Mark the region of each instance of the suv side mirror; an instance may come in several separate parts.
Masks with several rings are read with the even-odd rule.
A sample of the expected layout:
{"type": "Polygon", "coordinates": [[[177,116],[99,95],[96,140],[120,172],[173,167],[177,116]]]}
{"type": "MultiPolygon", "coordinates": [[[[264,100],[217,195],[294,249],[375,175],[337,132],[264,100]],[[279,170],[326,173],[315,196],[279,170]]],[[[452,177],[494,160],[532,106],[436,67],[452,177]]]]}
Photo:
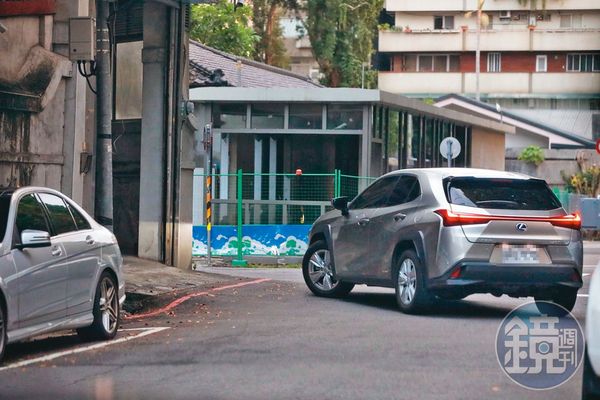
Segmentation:
{"type": "Polygon", "coordinates": [[[44,231],[25,229],[21,234],[21,244],[17,246],[20,249],[28,248],[32,248],[47,247],[51,245],[51,242],[49,233],[44,231]]]}
{"type": "Polygon", "coordinates": [[[343,197],[339,197],[332,199],[331,203],[334,208],[340,210],[343,216],[349,215],[348,214],[348,197],[344,196],[343,197]]]}

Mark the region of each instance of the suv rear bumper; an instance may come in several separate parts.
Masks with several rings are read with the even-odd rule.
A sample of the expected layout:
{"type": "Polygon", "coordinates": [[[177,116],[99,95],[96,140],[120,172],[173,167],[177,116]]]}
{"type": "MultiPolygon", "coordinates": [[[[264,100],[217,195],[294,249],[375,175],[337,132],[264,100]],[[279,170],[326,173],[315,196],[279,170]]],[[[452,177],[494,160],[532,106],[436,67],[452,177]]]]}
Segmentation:
{"type": "Polygon", "coordinates": [[[582,278],[577,268],[573,265],[534,266],[530,265],[499,265],[482,262],[464,262],[458,264],[442,276],[430,279],[428,283],[429,289],[435,292],[472,294],[479,293],[507,294],[514,296],[534,296],[540,294],[546,295],[550,292],[566,288],[577,289],[582,286],[582,278]]]}

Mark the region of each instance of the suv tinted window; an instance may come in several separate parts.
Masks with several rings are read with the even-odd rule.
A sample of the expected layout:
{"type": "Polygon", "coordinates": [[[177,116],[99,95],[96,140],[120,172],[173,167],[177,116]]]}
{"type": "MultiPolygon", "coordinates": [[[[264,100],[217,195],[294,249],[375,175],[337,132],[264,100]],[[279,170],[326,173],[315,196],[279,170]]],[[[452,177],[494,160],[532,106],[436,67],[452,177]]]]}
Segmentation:
{"type": "Polygon", "coordinates": [[[550,210],[562,207],[560,203],[554,194],[543,180],[533,179],[524,180],[515,179],[477,178],[468,177],[464,178],[452,178],[444,180],[444,184],[448,201],[453,204],[472,207],[498,209],[529,210],[550,210]]]}
{"type": "Polygon", "coordinates": [[[76,223],[78,229],[81,230],[91,229],[91,227],[89,223],[82,214],[78,211],[68,202],[67,201],[67,205],[76,223]]]}
{"type": "Polygon", "coordinates": [[[398,205],[409,202],[417,198],[420,194],[420,186],[417,178],[413,176],[405,176],[400,177],[400,178],[391,193],[386,203],[386,206],[393,206],[398,205]]]}
{"type": "Polygon", "coordinates": [[[350,209],[356,209],[375,208],[385,206],[389,194],[398,179],[397,175],[377,180],[354,199],[350,205],[350,209]]]}
{"type": "Polygon", "coordinates": [[[38,230],[48,232],[50,232],[46,219],[42,205],[32,193],[23,197],[20,201],[18,206],[16,222],[17,228],[20,234],[24,230],[28,229],[33,230],[38,230]]]}
{"type": "Polygon", "coordinates": [[[51,222],[53,227],[55,235],[57,235],[77,230],[75,223],[65,203],[60,197],[45,193],[40,193],[39,195],[49,212],[51,222]]]}

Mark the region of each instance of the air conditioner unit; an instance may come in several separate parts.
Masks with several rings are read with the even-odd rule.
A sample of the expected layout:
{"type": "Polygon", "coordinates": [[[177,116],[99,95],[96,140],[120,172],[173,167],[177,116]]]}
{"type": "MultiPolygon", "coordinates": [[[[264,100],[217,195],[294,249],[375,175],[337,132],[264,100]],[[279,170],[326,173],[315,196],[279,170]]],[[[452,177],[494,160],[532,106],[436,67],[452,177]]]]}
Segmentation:
{"type": "Polygon", "coordinates": [[[511,11],[500,11],[500,19],[511,19],[511,11]]]}

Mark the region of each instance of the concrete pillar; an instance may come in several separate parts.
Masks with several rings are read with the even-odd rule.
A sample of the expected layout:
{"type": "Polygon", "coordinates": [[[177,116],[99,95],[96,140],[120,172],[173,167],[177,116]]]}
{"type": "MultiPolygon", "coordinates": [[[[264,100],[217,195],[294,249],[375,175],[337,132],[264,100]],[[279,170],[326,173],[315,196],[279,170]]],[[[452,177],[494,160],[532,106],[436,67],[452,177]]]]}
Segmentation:
{"type": "Polygon", "coordinates": [[[143,20],[150,23],[144,23],[142,59],[143,65],[143,96],[140,171],[139,239],[138,252],[139,257],[160,261],[164,259],[164,231],[165,180],[165,134],[166,124],[165,117],[166,103],[165,85],[167,60],[166,41],[169,36],[168,22],[169,20],[166,6],[156,2],[145,2],[143,20]]]}
{"type": "MultiPolygon", "coordinates": [[[[64,134],[63,141],[63,149],[64,161],[61,179],[61,191],[69,196],[79,204],[83,204],[84,188],[84,174],[80,174],[80,153],[85,150],[90,151],[91,143],[85,143],[86,131],[86,114],[89,108],[86,101],[87,93],[87,85],[85,79],[77,71],[77,64],[73,63],[71,77],[65,80],[64,134]]],[[[66,3],[57,8],[57,13],[53,16],[41,16],[39,29],[40,45],[49,50],[53,50],[65,57],[69,57],[68,50],[68,30],[63,29],[68,26],[69,18],[90,15],[90,0],[79,0],[66,3]]]]}
{"type": "MultiPolygon", "coordinates": [[[[218,198],[225,200],[229,198],[229,177],[227,176],[229,173],[229,167],[230,163],[229,158],[229,149],[230,135],[226,134],[222,137],[220,144],[221,166],[220,172],[221,176],[218,178],[220,182],[218,198]]],[[[219,209],[218,218],[226,218],[230,223],[235,222],[235,221],[228,220],[228,212],[229,208],[228,204],[219,204],[219,209]]],[[[217,220],[212,222],[218,222],[217,220]]],[[[233,206],[231,209],[234,210],[233,206]]]]}
{"type": "MultiPolygon", "coordinates": [[[[254,157],[254,200],[261,200],[262,190],[262,176],[260,175],[262,172],[262,141],[255,137],[254,148],[255,146],[254,157]]],[[[260,223],[261,209],[262,205],[253,205],[253,221],[255,224],[260,223]]]]}
{"type": "MultiPolygon", "coordinates": [[[[275,173],[277,172],[277,140],[272,137],[269,140],[269,181],[269,200],[276,200],[276,187],[277,181],[275,173]]],[[[269,224],[276,224],[276,205],[269,205],[269,209],[268,213],[269,217],[269,224]]]]}

